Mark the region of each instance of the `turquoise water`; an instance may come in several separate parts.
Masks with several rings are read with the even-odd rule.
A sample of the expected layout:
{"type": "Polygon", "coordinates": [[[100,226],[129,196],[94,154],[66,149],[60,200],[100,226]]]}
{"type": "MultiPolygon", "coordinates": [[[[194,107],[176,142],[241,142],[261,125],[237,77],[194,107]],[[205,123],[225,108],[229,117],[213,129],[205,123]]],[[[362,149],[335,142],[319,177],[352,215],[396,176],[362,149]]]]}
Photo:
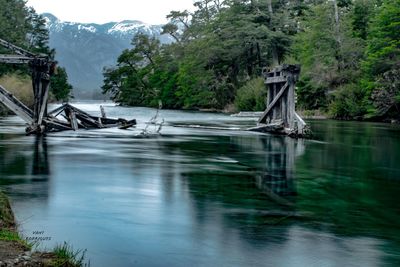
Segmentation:
{"type": "MultiPolygon", "coordinates": [[[[220,114],[162,110],[158,118],[166,120],[159,135],[153,125],[147,127],[146,135],[141,134],[156,110],[145,108],[127,108],[106,104],[105,109],[109,116],[135,118],[140,122],[136,129],[126,130],[109,129],[50,134],[43,138],[24,135],[24,123],[14,116],[0,119],[0,187],[10,196],[19,227],[26,238],[42,238],[41,250],[66,241],[76,248],[87,249],[87,256],[92,266],[390,266],[400,265],[400,127],[391,125],[371,123],[324,121],[308,121],[314,133],[312,140],[297,140],[280,136],[262,135],[241,130],[256,123],[254,119],[232,117],[220,114]]],[[[99,114],[98,103],[82,103],[77,106],[94,114],[99,114]]]]}

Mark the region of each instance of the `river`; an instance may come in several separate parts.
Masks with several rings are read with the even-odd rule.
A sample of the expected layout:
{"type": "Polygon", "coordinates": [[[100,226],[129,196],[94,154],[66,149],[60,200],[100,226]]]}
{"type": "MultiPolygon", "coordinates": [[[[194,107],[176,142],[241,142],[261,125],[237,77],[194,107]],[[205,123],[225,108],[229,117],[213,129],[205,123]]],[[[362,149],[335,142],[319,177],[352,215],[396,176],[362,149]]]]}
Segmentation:
{"type": "MultiPolygon", "coordinates": [[[[233,117],[223,114],[162,110],[158,118],[165,121],[159,135],[153,125],[147,126],[147,134],[141,134],[156,110],[148,108],[126,108],[104,103],[106,114],[111,117],[137,118],[137,127],[129,130],[109,129],[53,133],[41,138],[24,135],[24,124],[16,115],[0,119],[0,188],[8,194],[22,234],[28,238],[42,238],[39,249],[47,249],[66,241],[77,249],[87,249],[86,258],[90,260],[91,266],[349,266],[400,266],[400,127],[389,124],[308,120],[314,134],[311,140],[296,140],[288,137],[267,135],[243,131],[246,127],[255,125],[255,119],[233,117]]],[[[99,115],[99,103],[76,103],[81,108],[93,114],[99,115]]]]}

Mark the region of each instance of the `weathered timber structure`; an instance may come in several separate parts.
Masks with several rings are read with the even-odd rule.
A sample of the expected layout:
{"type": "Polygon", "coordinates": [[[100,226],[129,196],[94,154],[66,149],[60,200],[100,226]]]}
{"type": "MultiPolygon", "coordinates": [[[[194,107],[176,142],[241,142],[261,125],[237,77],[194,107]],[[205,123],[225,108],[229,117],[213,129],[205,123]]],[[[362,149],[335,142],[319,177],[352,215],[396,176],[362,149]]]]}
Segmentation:
{"type": "Polygon", "coordinates": [[[56,69],[56,62],[51,60],[48,56],[42,55],[37,55],[12,44],[4,40],[0,39],[0,45],[13,52],[13,55],[0,55],[0,63],[13,64],[28,64],[31,70],[32,83],[34,99],[34,103],[33,110],[26,106],[3,87],[0,84],[0,102],[25,121],[28,125],[26,129],[26,134],[42,134],[46,132],[68,130],[78,130],[79,128],[90,129],[117,127],[124,129],[128,128],[136,124],[136,120],[114,119],[106,118],[105,113],[103,108],[101,108],[101,117],[93,116],[69,104],[65,104],[49,113],[47,109],[50,85],[50,79],[56,69]]]}
{"type": "Polygon", "coordinates": [[[298,80],[300,72],[300,65],[282,65],[271,69],[263,68],[263,75],[268,92],[267,105],[266,109],[259,118],[257,127],[248,129],[254,131],[267,132],[279,134],[283,134],[296,137],[303,137],[306,133],[306,124],[300,116],[295,112],[295,84],[298,80]]]}

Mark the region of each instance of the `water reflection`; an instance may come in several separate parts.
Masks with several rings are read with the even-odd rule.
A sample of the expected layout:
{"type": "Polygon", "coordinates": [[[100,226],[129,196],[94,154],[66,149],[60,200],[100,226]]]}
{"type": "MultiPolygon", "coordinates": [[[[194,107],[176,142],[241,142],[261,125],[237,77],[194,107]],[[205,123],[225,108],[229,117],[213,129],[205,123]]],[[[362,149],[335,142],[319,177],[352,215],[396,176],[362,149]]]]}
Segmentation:
{"type": "MultiPolygon", "coordinates": [[[[22,225],[24,231],[43,230],[54,239],[47,246],[66,240],[78,248],[87,248],[93,266],[186,266],[195,264],[201,266],[376,266],[396,263],[399,245],[390,241],[400,236],[398,227],[399,207],[396,202],[399,190],[392,174],[400,170],[392,164],[392,158],[399,159],[397,132],[386,137],[385,143],[394,147],[387,149],[391,159],[386,162],[382,157],[382,149],[372,144],[377,136],[373,130],[358,131],[350,138],[343,137],[340,131],[327,132],[324,127],[314,127],[321,140],[333,138],[329,142],[296,140],[288,138],[242,132],[175,128],[165,125],[163,136],[142,139],[134,138],[126,132],[97,131],[90,134],[91,139],[82,133],[64,133],[36,139],[29,137],[6,134],[0,138],[0,184],[11,195],[18,220],[30,219],[22,225]],[[383,177],[391,175],[390,179],[379,179],[370,171],[378,168],[383,177]],[[373,156],[365,156],[372,151],[378,152],[373,156]]],[[[206,123],[219,116],[211,114],[204,118],[206,123]]],[[[178,112],[172,119],[180,119],[186,113],[178,112]]],[[[221,124],[230,124],[229,118],[221,124]]],[[[122,112],[119,107],[114,113],[122,112]]]]}
{"type": "Polygon", "coordinates": [[[48,157],[47,145],[47,141],[45,136],[37,136],[36,138],[35,136],[35,141],[33,149],[34,152],[32,164],[32,171],[33,179],[37,181],[43,180],[47,180],[49,175],[50,175],[50,171],[48,157]]]}
{"type": "Polygon", "coordinates": [[[256,135],[240,135],[235,136],[205,136],[201,139],[192,137],[182,142],[169,142],[165,140],[159,144],[165,158],[170,159],[170,163],[162,163],[163,183],[162,191],[166,194],[165,202],[169,203],[175,198],[178,191],[189,192],[194,222],[195,232],[199,234],[198,239],[202,240],[208,231],[213,232],[213,227],[221,227],[220,237],[221,241],[227,238],[226,233],[232,231],[240,233],[242,240],[258,247],[269,247],[272,243],[288,241],[287,226],[293,223],[293,219],[301,217],[295,210],[296,187],[294,174],[296,158],[303,154],[305,147],[303,141],[282,137],[256,135]]]}
{"type": "Polygon", "coordinates": [[[268,151],[268,153],[265,157],[265,166],[255,178],[257,186],[272,199],[283,205],[294,205],[281,197],[294,196],[297,194],[295,186],[294,174],[296,158],[304,154],[305,149],[304,140],[302,139],[297,140],[290,138],[280,137],[261,138],[262,147],[264,151],[268,151]]]}
{"type": "Polygon", "coordinates": [[[48,152],[47,141],[45,137],[27,137],[17,138],[11,135],[5,135],[2,144],[7,143],[7,145],[0,145],[0,170],[1,176],[0,183],[6,192],[12,195],[17,195],[26,198],[36,198],[47,199],[49,192],[49,186],[50,168],[48,152]]]}

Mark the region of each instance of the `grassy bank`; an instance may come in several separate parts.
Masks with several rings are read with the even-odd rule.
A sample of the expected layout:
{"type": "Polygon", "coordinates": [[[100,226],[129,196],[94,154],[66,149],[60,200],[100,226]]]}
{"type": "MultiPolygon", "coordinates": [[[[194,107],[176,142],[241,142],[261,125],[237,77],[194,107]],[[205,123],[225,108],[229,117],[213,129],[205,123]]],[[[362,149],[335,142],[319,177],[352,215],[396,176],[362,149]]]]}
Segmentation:
{"type": "Polygon", "coordinates": [[[22,238],[18,232],[14,216],[8,199],[6,195],[0,191],[0,266],[58,266],[73,267],[88,266],[84,261],[85,251],[79,250],[74,250],[71,246],[66,243],[57,246],[50,252],[32,252],[32,249],[35,244],[27,242],[26,240],[22,238]]]}
{"type": "MultiPolygon", "coordinates": [[[[33,94],[31,78],[27,75],[17,74],[8,74],[0,77],[0,84],[8,91],[24,103],[27,107],[33,107],[33,94]]],[[[1,104],[0,105],[0,115],[10,114],[10,110],[1,104]]]]}

